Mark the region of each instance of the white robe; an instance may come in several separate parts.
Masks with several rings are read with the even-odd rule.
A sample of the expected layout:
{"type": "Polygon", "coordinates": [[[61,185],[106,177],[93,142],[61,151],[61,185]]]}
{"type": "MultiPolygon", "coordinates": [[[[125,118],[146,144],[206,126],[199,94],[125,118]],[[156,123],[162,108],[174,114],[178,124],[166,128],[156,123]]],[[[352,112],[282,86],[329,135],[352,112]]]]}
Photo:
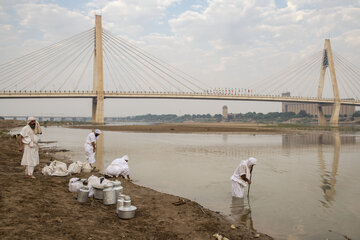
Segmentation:
{"type": "Polygon", "coordinates": [[[25,165],[27,166],[34,167],[39,164],[39,159],[38,144],[39,138],[34,132],[29,125],[27,125],[21,129],[20,135],[22,136],[22,141],[24,149],[21,165],[25,165]]]}
{"type": "Polygon", "coordinates": [[[112,162],[107,168],[105,172],[106,175],[115,176],[117,177],[121,175],[124,177],[128,176],[129,174],[129,167],[127,162],[122,158],[118,158],[112,161],[112,162]]]}
{"type": "Polygon", "coordinates": [[[241,177],[242,175],[246,175],[246,178],[249,179],[250,177],[250,170],[248,167],[248,163],[247,165],[248,160],[243,160],[243,162],[242,160],[236,169],[235,168],[234,174],[230,177],[232,184],[232,196],[234,197],[243,198],[244,196],[244,191],[247,184],[241,177]]]}
{"type": "Polygon", "coordinates": [[[93,150],[92,142],[94,142],[96,144],[97,137],[96,139],[95,134],[96,133],[93,132],[89,133],[86,139],[84,146],[86,160],[91,164],[95,163],[95,152],[93,150]]]}

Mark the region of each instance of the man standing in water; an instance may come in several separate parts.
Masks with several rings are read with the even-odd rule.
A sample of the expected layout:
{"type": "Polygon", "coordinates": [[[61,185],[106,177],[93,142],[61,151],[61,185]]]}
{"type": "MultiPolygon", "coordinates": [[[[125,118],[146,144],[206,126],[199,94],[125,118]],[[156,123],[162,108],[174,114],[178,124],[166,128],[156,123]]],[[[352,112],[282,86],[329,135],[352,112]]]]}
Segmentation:
{"type": "Polygon", "coordinates": [[[27,177],[35,179],[35,176],[33,176],[33,172],[35,167],[39,164],[39,159],[38,144],[39,138],[36,134],[41,134],[41,129],[35,118],[31,117],[29,117],[27,121],[27,126],[23,127],[20,133],[19,140],[19,148],[20,152],[23,152],[23,156],[22,158],[21,165],[25,165],[26,166],[25,170],[25,174],[27,177]]]}
{"type": "Polygon", "coordinates": [[[242,198],[244,197],[244,190],[248,183],[250,186],[251,182],[250,177],[252,173],[253,167],[257,163],[257,159],[252,157],[250,157],[250,158],[246,160],[242,160],[238,166],[235,170],[233,175],[231,176],[232,188],[232,195],[233,197],[242,198]]]}
{"type": "Polygon", "coordinates": [[[92,168],[93,168],[93,164],[94,164],[96,160],[95,161],[96,143],[97,139],[101,133],[102,132],[98,129],[97,129],[90,133],[89,133],[87,137],[84,145],[85,155],[87,160],[92,168]]]}

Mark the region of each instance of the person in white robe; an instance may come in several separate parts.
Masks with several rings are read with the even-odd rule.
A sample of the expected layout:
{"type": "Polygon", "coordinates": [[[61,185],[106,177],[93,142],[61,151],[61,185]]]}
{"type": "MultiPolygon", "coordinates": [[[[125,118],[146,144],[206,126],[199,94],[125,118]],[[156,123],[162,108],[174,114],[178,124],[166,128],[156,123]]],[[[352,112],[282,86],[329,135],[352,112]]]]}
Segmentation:
{"type": "Polygon", "coordinates": [[[39,136],[42,132],[39,124],[34,117],[29,117],[27,121],[27,125],[24,127],[22,129],[19,136],[19,149],[23,154],[21,162],[21,166],[22,165],[26,166],[25,171],[25,176],[32,178],[36,178],[33,175],[34,169],[39,163],[39,151],[38,143],[40,139],[39,136]]]}
{"type": "Polygon", "coordinates": [[[107,168],[105,172],[106,175],[118,177],[118,176],[127,177],[128,180],[132,180],[130,179],[129,170],[129,164],[128,166],[129,157],[126,155],[121,158],[118,158],[112,161],[112,162],[107,168]]]}
{"type": "Polygon", "coordinates": [[[99,129],[97,129],[87,135],[84,146],[86,160],[88,161],[91,167],[93,167],[93,165],[95,162],[96,142],[101,132],[99,129]]]}
{"type": "Polygon", "coordinates": [[[257,163],[257,159],[252,157],[250,157],[250,158],[246,160],[242,160],[238,166],[235,170],[233,175],[230,177],[232,185],[232,195],[233,197],[242,198],[244,197],[244,191],[245,187],[249,184],[251,184],[251,182],[250,178],[252,173],[253,167],[257,163]]]}

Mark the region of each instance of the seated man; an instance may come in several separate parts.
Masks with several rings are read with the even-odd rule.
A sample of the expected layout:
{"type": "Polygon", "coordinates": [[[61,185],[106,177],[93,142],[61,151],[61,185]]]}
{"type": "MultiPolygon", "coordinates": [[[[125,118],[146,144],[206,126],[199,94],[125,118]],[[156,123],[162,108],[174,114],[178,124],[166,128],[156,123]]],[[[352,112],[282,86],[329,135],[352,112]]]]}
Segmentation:
{"type": "Polygon", "coordinates": [[[126,155],[121,158],[118,158],[112,161],[112,162],[107,168],[105,172],[106,175],[118,177],[118,176],[127,177],[128,180],[131,180],[129,174],[129,167],[128,165],[129,157],[126,155]]]}

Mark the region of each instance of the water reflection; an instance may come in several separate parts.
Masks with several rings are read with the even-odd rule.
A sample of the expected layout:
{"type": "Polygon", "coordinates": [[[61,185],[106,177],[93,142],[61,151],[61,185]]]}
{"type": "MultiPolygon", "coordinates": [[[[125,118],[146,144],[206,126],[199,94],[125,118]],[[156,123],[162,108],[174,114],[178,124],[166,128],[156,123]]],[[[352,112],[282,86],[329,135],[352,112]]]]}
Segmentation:
{"type": "Polygon", "coordinates": [[[95,167],[101,172],[103,172],[104,168],[103,155],[104,157],[104,143],[105,133],[103,130],[96,142],[96,147],[95,160],[96,158],[95,167]]]}
{"type": "Polygon", "coordinates": [[[251,216],[251,209],[249,199],[242,198],[232,197],[232,200],[230,208],[231,216],[234,222],[239,223],[246,226],[250,229],[254,231],[256,231],[253,224],[253,220],[251,216]]]}
{"type": "MultiPolygon", "coordinates": [[[[319,144],[318,147],[318,163],[321,180],[321,186],[320,186],[324,194],[324,196],[325,202],[321,201],[324,207],[329,207],[329,206],[334,199],[336,192],[335,190],[336,178],[339,164],[340,152],[341,141],[339,132],[334,132],[332,136],[333,138],[333,142],[334,150],[332,168],[331,172],[327,171],[326,169],[326,165],[323,154],[323,144],[319,144]]],[[[319,137],[319,143],[321,143],[323,139],[321,134],[319,137]]]]}

